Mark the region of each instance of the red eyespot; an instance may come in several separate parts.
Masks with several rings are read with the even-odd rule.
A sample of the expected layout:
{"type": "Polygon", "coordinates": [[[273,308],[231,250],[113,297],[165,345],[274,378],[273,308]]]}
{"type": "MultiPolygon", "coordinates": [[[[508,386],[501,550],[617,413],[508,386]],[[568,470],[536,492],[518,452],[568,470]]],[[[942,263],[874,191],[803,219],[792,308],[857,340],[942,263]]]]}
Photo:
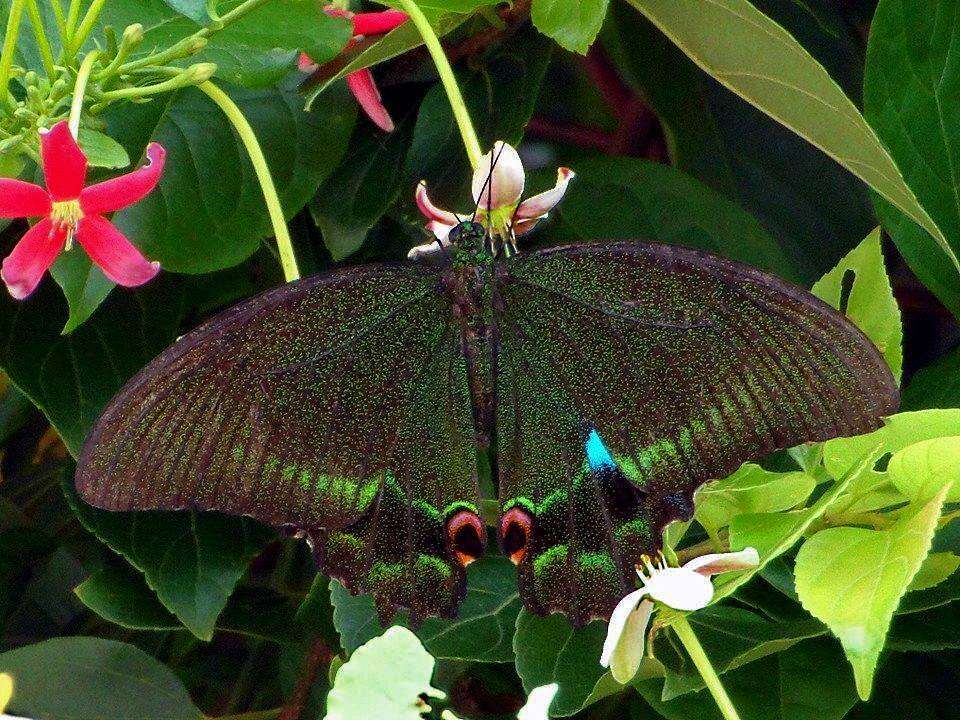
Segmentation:
{"type": "Polygon", "coordinates": [[[503,552],[515,565],[519,565],[525,556],[532,528],[532,520],[529,513],[515,506],[501,517],[499,531],[500,544],[503,552]]]}
{"type": "Polygon", "coordinates": [[[486,544],[486,529],[482,521],[476,514],[466,510],[462,510],[453,515],[447,522],[447,532],[448,542],[459,562],[465,567],[483,555],[486,544]]]}

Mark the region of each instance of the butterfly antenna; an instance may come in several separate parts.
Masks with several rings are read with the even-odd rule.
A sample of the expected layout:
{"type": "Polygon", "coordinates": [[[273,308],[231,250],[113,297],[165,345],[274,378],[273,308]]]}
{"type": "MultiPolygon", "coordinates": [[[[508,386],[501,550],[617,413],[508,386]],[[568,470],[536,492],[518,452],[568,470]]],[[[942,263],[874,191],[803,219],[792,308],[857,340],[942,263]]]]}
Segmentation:
{"type": "MultiPolygon", "coordinates": [[[[504,148],[502,144],[499,151],[492,159],[488,174],[479,194],[482,198],[483,193],[492,187],[492,178],[495,167],[504,148]]],[[[471,218],[471,222],[475,222],[480,208],[479,200],[475,205],[475,209],[471,218]]],[[[487,192],[487,211],[489,216],[492,203],[492,193],[487,192]]]]}

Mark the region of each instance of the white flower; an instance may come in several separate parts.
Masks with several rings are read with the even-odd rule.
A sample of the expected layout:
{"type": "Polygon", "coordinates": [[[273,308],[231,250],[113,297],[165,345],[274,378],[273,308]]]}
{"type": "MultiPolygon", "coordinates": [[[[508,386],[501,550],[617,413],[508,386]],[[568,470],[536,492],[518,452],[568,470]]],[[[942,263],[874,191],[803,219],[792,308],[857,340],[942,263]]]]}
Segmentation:
{"type": "Polygon", "coordinates": [[[492,150],[483,157],[472,178],[472,192],[477,211],[460,215],[438,207],[429,198],[425,182],[419,182],[416,192],[416,202],[421,212],[427,219],[426,228],[440,241],[417,246],[410,251],[409,258],[437,250],[447,244],[450,231],[461,222],[474,217],[488,228],[492,235],[502,238],[506,242],[512,242],[515,237],[529,232],[562,198],[569,182],[576,174],[567,167],[559,167],[556,187],[520,202],[525,185],[525,174],[520,157],[513,147],[502,141],[497,141],[492,150]]]}
{"type": "Polygon", "coordinates": [[[549,720],[549,708],[559,688],[558,683],[552,683],[547,685],[536,687],[529,694],[527,702],[524,706],[518,713],[517,720],[549,720]]]}
{"type": "Polygon", "coordinates": [[[600,660],[601,666],[609,667],[614,679],[623,684],[629,682],[637,672],[644,654],[646,630],[656,601],[680,611],[694,611],[707,606],[713,598],[714,589],[709,576],[726,572],[750,569],[759,565],[759,555],[753,547],[737,552],[705,555],[691,560],[681,567],[668,567],[663,560],[658,566],[646,559],[645,569],[637,568],[642,588],[628,594],[618,603],[611,616],[600,660]]]}

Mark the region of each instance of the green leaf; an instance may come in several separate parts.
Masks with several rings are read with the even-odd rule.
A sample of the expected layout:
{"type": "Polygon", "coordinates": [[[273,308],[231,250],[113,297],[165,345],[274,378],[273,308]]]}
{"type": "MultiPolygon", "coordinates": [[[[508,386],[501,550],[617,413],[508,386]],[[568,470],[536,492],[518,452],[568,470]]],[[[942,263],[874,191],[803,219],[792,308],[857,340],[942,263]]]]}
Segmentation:
{"type": "Polygon", "coordinates": [[[738,550],[753,546],[758,552],[761,561],[752,571],[735,574],[731,578],[716,583],[713,604],[731,594],[765,568],[767,564],[793,547],[811,525],[844,493],[848,486],[873,467],[879,455],[879,450],[875,447],[863,452],[853,466],[837,478],[832,487],[821,495],[815,503],[808,508],[788,513],[769,513],[737,515],[730,523],[730,549],[738,550]]]}
{"type": "Polygon", "coordinates": [[[908,588],[908,592],[912,592],[924,590],[934,587],[945,581],[960,568],[960,557],[951,552],[931,552],[925,559],[908,588]]]}
{"type": "Polygon", "coordinates": [[[181,681],[167,668],[142,650],[124,643],[93,637],[61,637],[0,654],[0,671],[13,675],[14,693],[8,711],[19,716],[65,720],[96,720],[100,718],[115,720],[142,720],[146,718],[169,720],[200,720],[204,716],[193,704],[181,681]]]}
{"type": "Polygon", "coordinates": [[[837,266],[817,282],[812,289],[813,294],[843,312],[856,324],[881,352],[898,382],[902,373],[903,349],[903,336],[900,312],[885,268],[881,245],[881,232],[879,227],[839,262],[837,266]]]}
{"type": "Polygon", "coordinates": [[[938,408],[960,407],[960,348],[945,355],[936,361],[918,371],[903,390],[901,401],[901,409],[905,411],[938,408]]]}
{"type": "Polygon", "coordinates": [[[125,381],[169,344],[179,334],[184,302],[181,284],[162,274],[143,289],[114,293],[93,318],[68,336],[61,336],[60,331],[67,314],[61,293],[52,283],[44,282],[30,298],[22,302],[15,301],[5,293],[0,294],[0,334],[5,350],[0,353],[0,363],[12,382],[42,410],[72,453],[77,453],[86,434],[106,403],[125,381]]]}
{"type": "Polygon", "coordinates": [[[943,488],[947,488],[946,502],[960,502],[960,436],[951,436],[931,439],[913,444],[893,454],[889,462],[887,471],[890,482],[911,501],[919,503],[925,502],[933,497],[943,488]]]}
{"type": "MultiPolygon", "coordinates": [[[[429,618],[415,631],[429,652],[437,658],[468,660],[478,662],[512,662],[514,658],[512,640],[517,615],[521,605],[516,586],[516,572],[512,564],[505,557],[485,557],[469,566],[467,594],[455,620],[429,618]]],[[[339,582],[331,581],[331,600],[334,606],[334,624],[340,634],[343,647],[350,653],[368,640],[383,633],[372,600],[369,596],[352,596],[339,582]]]]}
{"type": "Polygon", "coordinates": [[[193,20],[199,24],[206,24],[210,19],[206,9],[207,5],[206,0],[163,0],[164,3],[177,12],[193,20]]]}
{"type": "MultiPolygon", "coordinates": [[[[261,87],[277,83],[294,68],[295,60],[302,49],[318,62],[324,62],[336,56],[349,40],[352,30],[349,20],[324,14],[322,4],[311,0],[272,0],[255,8],[210,36],[202,52],[177,62],[181,65],[202,61],[217,63],[217,77],[232,83],[249,87],[261,87]]],[[[155,0],[127,0],[121,3],[107,3],[100,15],[99,25],[122,28],[136,21],[144,26],[144,39],[140,47],[142,53],[169,46],[195,33],[208,23],[206,9],[200,10],[195,4],[180,0],[175,8],[168,3],[155,0]]],[[[232,0],[219,7],[222,14],[241,4],[238,0],[232,0]]]]}
{"type": "Polygon", "coordinates": [[[793,508],[805,502],[812,492],[816,484],[813,477],[803,472],[778,473],[768,471],[756,464],[746,463],[736,472],[724,479],[706,485],[697,492],[695,502],[697,520],[712,533],[728,525],[735,516],[750,513],[777,512],[793,508]]]}
{"type": "Polygon", "coordinates": [[[85,528],[143,573],[147,583],[161,601],[194,635],[203,640],[211,639],[218,618],[250,562],[274,536],[272,531],[250,520],[212,513],[182,512],[145,512],[127,513],[103,511],[86,504],[76,494],[70,473],[64,473],[63,489],[73,510],[85,528]]]}
{"type": "Polygon", "coordinates": [[[531,8],[531,18],[536,28],[553,39],[565,49],[585,55],[600,31],[608,8],[609,0],[533,0],[531,8]]]}
{"type": "MultiPolygon", "coordinates": [[[[109,115],[110,132],[138,157],[149,140],[159,141],[168,151],[165,171],[157,189],[142,201],[115,214],[114,223],[152,259],[159,260],[164,271],[205,273],[239,264],[253,253],[272,231],[263,196],[244,148],[221,111],[199,91],[191,90],[169,95],[164,101],[113,109],[109,115]]],[[[263,149],[287,218],[299,211],[338,164],[345,151],[355,117],[355,103],[330,102],[318,107],[315,112],[305,113],[295,86],[258,90],[229,89],[230,94],[250,122],[263,149]]]]}
{"type": "Polygon", "coordinates": [[[960,625],[957,621],[960,604],[954,603],[923,612],[899,615],[894,619],[887,639],[887,647],[891,650],[911,652],[932,652],[942,650],[960,650],[960,625]]]}
{"type": "MultiPolygon", "coordinates": [[[[848,672],[837,672],[837,665],[843,661],[842,653],[834,639],[819,638],[802,642],[774,656],[767,657],[754,664],[724,674],[723,684],[743,720],[841,720],[858,701],[852,678],[848,672]]],[[[631,720],[648,720],[653,712],[669,720],[722,720],[715,701],[706,689],[664,701],[662,697],[663,680],[649,679],[634,685],[651,709],[636,707],[630,716],[631,720]]]]}
{"type": "Polygon", "coordinates": [[[420,720],[429,707],[419,696],[443,696],[430,683],[434,666],[434,660],[413,633],[403,627],[394,627],[359,648],[337,672],[333,687],[328,696],[326,720],[368,720],[372,718],[389,718],[393,720],[420,720]]]}
{"type": "Polygon", "coordinates": [[[57,259],[50,270],[51,275],[63,291],[70,312],[62,330],[62,334],[69,334],[88,319],[106,298],[115,286],[104,274],[100,268],[92,263],[85,251],[79,247],[74,247],[71,251],[62,253],[57,259]]]}
{"type": "Polygon", "coordinates": [[[556,214],[564,231],[576,239],[619,238],[633,239],[640,237],[654,241],[703,249],[768,270],[788,279],[794,278],[792,267],[775,240],[750,216],[735,204],[715,193],[694,179],[666,165],[627,158],[590,158],[576,163],[577,174],[556,214]]]}
{"type": "MultiPolygon", "coordinates": [[[[881,0],[871,25],[864,82],[864,112],[899,166],[913,191],[957,251],[960,246],[960,178],[957,173],[960,140],[950,131],[960,120],[955,99],[960,73],[955,64],[954,34],[958,23],[953,3],[948,0],[881,0]]],[[[955,314],[960,313],[960,286],[953,268],[942,261],[942,255],[927,243],[923,233],[897,207],[878,199],[877,209],[884,225],[914,272],[955,314]]]]}
{"type": "MultiPolygon", "coordinates": [[[[826,630],[823,624],[810,618],[788,622],[774,622],[743,608],[720,606],[711,606],[690,615],[689,621],[718,674],[726,673],[770,655],[783,652],[800,641],[825,634],[826,630]]],[[[693,665],[685,662],[683,667],[674,669],[667,664],[665,682],[662,692],[662,700],[668,701],[678,696],[697,691],[705,687],[702,677],[693,665]]]]}
{"type": "Polygon", "coordinates": [[[79,144],[87,157],[88,163],[91,167],[97,167],[111,169],[119,169],[129,167],[131,160],[123,146],[109,136],[89,128],[81,127],[79,131],[79,144]]]}
{"type": "MultiPolygon", "coordinates": [[[[779,243],[796,273],[796,280],[805,287],[813,283],[876,225],[868,189],[836,162],[738,96],[731,93],[702,71],[649,21],[625,2],[613,5],[601,36],[605,50],[616,64],[618,72],[654,110],[661,123],[672,164],[748,210],[779,243]]],[[[785,26],[849,93],[859,93],[862,81],[862,41],[829,2],[801,3],[790,0],[762,0],[755,5],[785,26]]]]}
{"type": "Polygon", "coordinates": [[[536,616],[523,609],[518,616],[513,644],[516,657],[516,670],[523,683],[524,690],[530,692],[533,688],[555,682],[559,684],[560,689],[551,707],[552,713],[558,716],[571,716],[603,695],[596,690],[606,686],[611,693],[620,688],[615,682],[609,685],[608,675],[598,662],[606,631],[606,623],[597,621],[575,629],[564,615],[555,614],[545,617],[536,616]]]}
{"type": "Polygon", "coordinates": [[[109,565],[93,574],[74,589],[75,594],[86,606],[103,618],[113,623],[129,629],[160,631],[178,630],[182,628],[181,624],[158,600],[155,594],[147,587],[142,578],[132,571],[109,565]]]}
{"type": "Polygon", "coordinates": [[[922,206],[903,178],[896,164],[854,105],[821,65],[785,30],[745,0],[629,0],[702,68],[727,87],[822,150],[864,181],[933,236],[940,247],[939,260],[947,266],[954,286],[960,288],[960,264],[941,230],[922,206]]]}
{"type": "Polygon", "coordinates": [[[838,438],[826,442],[823,447],[824,467],[836,478],[849,470],[867,450],[879,444],[881,453],[893,453],[919,441],[957,434],[957,430],[960,426],[960,409],[935,409],[912,412],[899,413],[885,419],[883,427],[869,434],[846,438],[838,438]]]}
{"type": "Polygon", "coordinates": [[[840,641],[853,668],[859,695],[865,700],[869,698],[875,669],[894,612],[929,550],[946,494],[945,487],[933,500],[900,519],[889,529],[881,530],[847,527],[829,528],[818,533],[805,543],[798,553],[795,569],[797,593],[805,609],[827,624],[840,641]]]}
{"type": "Polygon", "coordinates": [[[370,229],[387,211],[403,188],[403,161],[409,141],[409,125],[403,124],[384,138],[383,133],[368,122],[358,124],[350,143],[351,151],[340,165],[320,188],[310,208],[314,219],[321,231],[324,243],[335,261],[344,259],[360,248],[370,229]]]}

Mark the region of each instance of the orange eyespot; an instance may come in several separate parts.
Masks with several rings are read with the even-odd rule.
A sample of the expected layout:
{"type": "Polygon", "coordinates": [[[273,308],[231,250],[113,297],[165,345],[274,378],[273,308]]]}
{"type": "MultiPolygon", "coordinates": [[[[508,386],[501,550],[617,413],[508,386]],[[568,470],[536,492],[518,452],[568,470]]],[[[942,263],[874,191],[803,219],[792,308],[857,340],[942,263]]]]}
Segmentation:
{"type": "Polygon", "coordinates": [[[519,565],[525,556],[532,528],[532,520],[529,513],[515,506],[501,517],[499,531],[500,544],[503,552],[515,565],[519,565]]]}
{"type": "Polygon", "coordinates": [[[486,545],[486,529],[481,519],[473,512],[462,510],[455,514],[448,520],[446,529],[449,544],[459,562],[465,567],[483,555],[486,545]]]}

